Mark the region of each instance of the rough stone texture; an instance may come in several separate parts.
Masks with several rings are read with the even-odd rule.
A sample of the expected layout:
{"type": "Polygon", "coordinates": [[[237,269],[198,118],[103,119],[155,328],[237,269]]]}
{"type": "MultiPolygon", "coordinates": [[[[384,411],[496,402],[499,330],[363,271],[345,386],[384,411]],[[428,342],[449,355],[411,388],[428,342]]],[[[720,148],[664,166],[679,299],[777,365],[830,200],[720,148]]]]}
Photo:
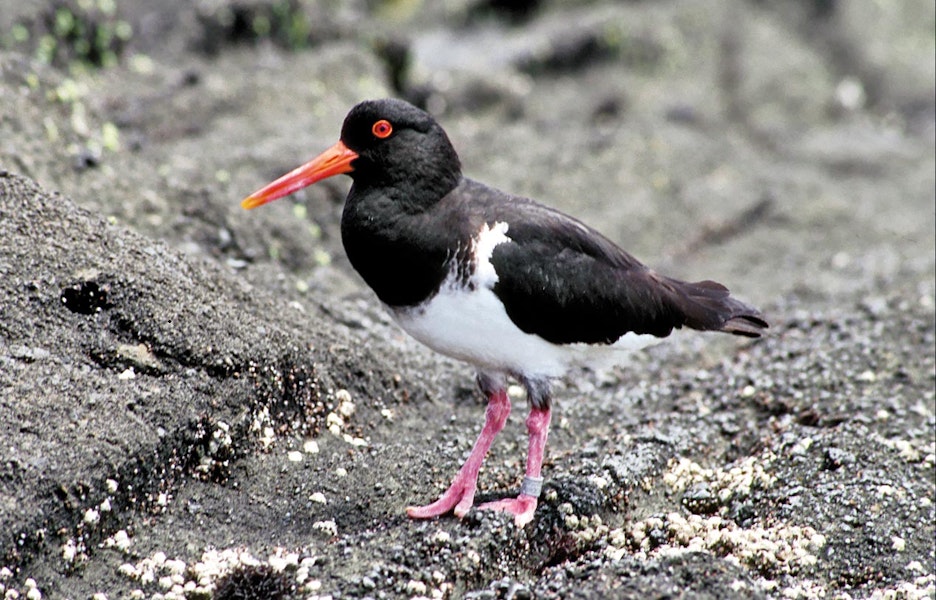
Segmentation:
{"type": "MultiPolygon", "coordinates": [[[[0,32],[30,30],[30,40],[0,42],[0,335],[0,589],[50,598],[180,597],[491,598],[696,597],[933,597],[936,463],[934,269],[934,8],[928,2],[700,3],[533,2],[507,13],[499,2],[205,2],[118,2],[117,13],[88,15],[95,24],[125,21],[134,29],[115,66],[82,70],[35,61],[35,43],[56,7],[79,4],[36,0],[0,12],[0,32]],[[432,109],[449,132],[470,176],[562,208],[597,227],[650,264],[674,276],[718,279],[768,312],[772,335],[756,343],[685,334],[608,372],[583,373],[558,388],[544,499],[535,521],[520,532],[504,516],[474,512],[466,518],[413,523],[402,516],[405,505],[430,500],[447,484],[479,429],[484,407],[468,368],[433,355],[396,331],[344,259],[337,228],[347,181],[333,180],[249,214],[238,207],[240,198],[334,142],[346,110],[361,98],[400,94],[432,109]],[[286,5],[311,16],[304,28],[279,16],[286,5]],[[270,24],[269,35],[256,35],[257,17],[270,24]]],[[[520,484],[525,447],[521,398],[481,475],[482,499],[504,495],[520,484]]]]}

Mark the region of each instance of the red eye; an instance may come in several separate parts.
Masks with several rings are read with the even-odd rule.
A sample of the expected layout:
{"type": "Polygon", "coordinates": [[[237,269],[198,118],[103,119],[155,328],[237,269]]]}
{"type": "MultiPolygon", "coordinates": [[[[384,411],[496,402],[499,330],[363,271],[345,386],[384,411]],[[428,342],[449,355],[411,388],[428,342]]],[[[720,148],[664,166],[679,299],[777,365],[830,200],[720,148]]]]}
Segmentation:
{"type": "Polygon", "coordinates": [[[375,137],[382,139],[386,138],[393,132],[393,128],[390,122],[386,120],[382,119],[375,122],[372,127],[372,132],[375,137]]]}

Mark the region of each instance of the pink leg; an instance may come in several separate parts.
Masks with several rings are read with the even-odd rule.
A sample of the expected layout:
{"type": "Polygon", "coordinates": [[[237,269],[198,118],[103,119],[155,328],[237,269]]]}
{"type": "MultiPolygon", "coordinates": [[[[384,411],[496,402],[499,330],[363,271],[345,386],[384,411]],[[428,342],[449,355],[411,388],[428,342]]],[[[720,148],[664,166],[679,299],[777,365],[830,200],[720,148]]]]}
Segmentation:
{"type": "Polygon", "coordinates": [[[405,510],[410,518],[424,519],[446,514],[454,508],[455,515],[460,518],[467,514],[473,503],[480,467],[495,437],[503,428],[511,410],[511,406],[505,388],[490,393],[484,426],[468,458],[457,474],[448,490],[436,501],[425,506],[409,507],[405,510]]]}
{"type": "MultiPolygon", "coordinates": [[[[532,408],[526,422],[529,435],[529,445],[525,480],[541,481],[541,470],[551,416],[550,407],[541,408],[532,408]]],[[[533,494],[524,493],[522,488],[517,498],[511,498],[490,502],[480,505],[478,509],[505,511],[514,515],[516,526],[521,527],[532,521],[537,504],[538,490],[533,494]]]]}

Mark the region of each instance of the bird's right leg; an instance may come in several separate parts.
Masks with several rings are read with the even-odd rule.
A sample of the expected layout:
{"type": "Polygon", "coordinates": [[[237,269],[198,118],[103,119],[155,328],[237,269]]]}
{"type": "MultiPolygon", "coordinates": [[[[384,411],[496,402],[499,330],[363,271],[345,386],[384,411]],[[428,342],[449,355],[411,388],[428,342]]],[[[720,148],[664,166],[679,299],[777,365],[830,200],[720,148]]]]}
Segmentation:
{"type": "Polygon", "coordinates": [[[423,519],[446,514],[454,508],[455,515],[461,519],[472,507],[477,485],[477,480],[482,463],[496,435],[503,429],[511,409],[510,401],[507,395],[505,381],[492,378],[481,375],[478,382],[489,397],[484,426],[469,456],[455,477],[447,491],[436,501],[424,506],[412,506],[405,509],[410,518],[423,519]]]}

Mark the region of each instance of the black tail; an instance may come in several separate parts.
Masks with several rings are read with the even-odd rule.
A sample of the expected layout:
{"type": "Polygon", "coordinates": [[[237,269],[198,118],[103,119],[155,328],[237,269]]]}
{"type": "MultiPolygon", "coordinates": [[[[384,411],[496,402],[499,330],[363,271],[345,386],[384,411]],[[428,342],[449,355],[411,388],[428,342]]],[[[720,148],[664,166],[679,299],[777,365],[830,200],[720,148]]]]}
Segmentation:
{"type": "Polygon", "coordinates": [[[727,288],[715,281],[704,281],[691,283],[669,280],[670,285],[677,293],[676,303],[685,317],[684,326],[703,331],[719,331],[752,338],[761,337],[769,325],[761,312],[753,307],[731,297],[727,288]]]}

